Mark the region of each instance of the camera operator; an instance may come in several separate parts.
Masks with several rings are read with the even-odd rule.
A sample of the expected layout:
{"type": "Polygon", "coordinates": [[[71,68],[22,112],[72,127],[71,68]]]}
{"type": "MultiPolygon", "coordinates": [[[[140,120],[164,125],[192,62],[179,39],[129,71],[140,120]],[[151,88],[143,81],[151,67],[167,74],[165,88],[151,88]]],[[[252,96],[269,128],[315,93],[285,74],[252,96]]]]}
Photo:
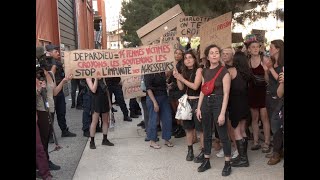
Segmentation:
{"type": "MultiPolygon", "coordinates": [[[[49,166],[47,156],[42,143],[39,129],[38,124],[38,116],[36,111],[36,164],[38,171],[37,176],[39,176],[43,179],[47,180],[51,180],[52,175],[51,174],[49,168],[49,166]]],[[[36,89],[41,89],[41,87],[38,79],[36,79],[36,89]]]]}
{"type": "MultiPolygon", "coordinates": [[[[65,96],[63,90],[62,91],[62,87],[59,92],[55,95],[54,99],[55,105],[55,109],[56,111],[58,124],[62,132],[61,137],[74,137],[77,135],[71,132],[70,132],[68,127],[67,127],[65,115],[66,115],[66,107],[65,96]]],[[[51,69],[55,76],[56,82],[56,84],[60,84],[65,77],[65,75],[62,63],[60,60],[59,47],[51,44],[47,45],[46,46],[46,50],[51,57],[53,57],[53,63],[51,69]]]]}
{"type": "MultiPolygon", "coordinates": [[[[49,160],[48,147],[49,135],[52,134],[50,124],[49,113],[48,115],[47,109],[48,107],[53,121],[54,114],[54,110],[55,106],[53,97],[57,95],[61,90],[63,88],[63,84],[72,78],[72,74],[62,79],[58,86],[56,85],[55,81],[56,81],[52,71],[50,71],[52,66],[51,61],[52,63],[52,58],[48,57],[44,57],[39,59],[40,66],[37,70],[36,74],[37,80],[36,91],[37,89],[36,103],[36,107],[38,116],[38,120],[37,122],[39,127],[41,139],[45,151],[47,155],[47,159],[49,160]]],[[[49,170],[59,170],[61,166],[58,166],[49,161],[49,170]]]]}

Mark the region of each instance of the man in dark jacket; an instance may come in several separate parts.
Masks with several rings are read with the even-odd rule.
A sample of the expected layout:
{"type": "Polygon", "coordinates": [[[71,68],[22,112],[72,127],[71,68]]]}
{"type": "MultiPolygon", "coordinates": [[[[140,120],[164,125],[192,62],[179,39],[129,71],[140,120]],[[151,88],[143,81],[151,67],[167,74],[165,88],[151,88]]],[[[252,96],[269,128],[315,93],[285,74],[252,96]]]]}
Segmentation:
{"type": "MultiPolygon", "coordinates": [[[[63,90],[62,90],[54,97],[55,105],[55,112],[56,110],[58,124],[62,132],[61,137],[75,137],[76,135],[68,130],[69,128],[67,127],[65,115],[66,115],[66,107],[65,96],[63,90]]],[[[54,63],[51,69],[52,71],[55,75],[55,83],[58,84],[62,81],[65,75],[61,60],[60,61],[59,47],[51,44],[47,45],[46,44],[46,49],[47,53],[55,59],[55,65],[54,63]]]]}

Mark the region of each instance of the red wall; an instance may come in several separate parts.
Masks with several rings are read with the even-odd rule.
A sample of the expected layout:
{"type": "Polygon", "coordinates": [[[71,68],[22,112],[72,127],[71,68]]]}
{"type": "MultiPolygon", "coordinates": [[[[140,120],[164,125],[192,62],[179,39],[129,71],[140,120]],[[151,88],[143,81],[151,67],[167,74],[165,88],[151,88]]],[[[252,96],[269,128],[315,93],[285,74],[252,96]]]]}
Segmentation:
{"type": "Polygon", "coordinates": [[[93,24],[94,24],[93,20],[93,16],[92,1],[89,1],[92,3],[88,4],[87,1],[77,0],[79,1],[76,1],[77,22],[78,34],[78,48],[81,49],[94,49],[94,33],[93,24]]]}
{"type": "Polygon", "coordinates": [[[42,39],[51,42],[52,44],[59,45],[60,43],[59,31],[58,24],[58,15],[57,0],[36,0],[36,44],[37,46],[41,45],[39,39],[42,39]]]}

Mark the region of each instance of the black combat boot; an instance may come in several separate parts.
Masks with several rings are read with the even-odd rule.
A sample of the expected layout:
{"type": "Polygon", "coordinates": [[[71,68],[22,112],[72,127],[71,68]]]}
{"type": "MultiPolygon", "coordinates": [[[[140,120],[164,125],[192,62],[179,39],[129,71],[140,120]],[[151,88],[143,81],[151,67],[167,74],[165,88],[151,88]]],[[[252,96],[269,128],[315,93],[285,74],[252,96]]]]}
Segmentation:
{"type": "Polygon", "coordinates": [[[231,166],[230,161],[225,161],[225,163],[224,167],[222,171],[222,176],[229,176],[231,173],[231,166]]]}
{"type": "Polygon", "coordinates": [[[209,158],[205,158],[202,163],[200,167],[198,167],[198,172],[202,172],[206,171],[206,170],[211,168],[210,161],[210,159],[209,158]]]}
{"type": "Polygon", "coordinates": [[[185,130],[182,128],[183,127],[179,125],[179,129],[177,133],[176,133],[174,137],[177,138],[181,138],[186,136],[185,130]]]}
{"type": "Polygon", "coordinates": [[[113,146],[115,145],[112,143],[107,139],[107,135],[105,134],[103,134],[103,136],[102,145],[113,146]]]}
{"type": "Polygon", "coordinates": [[[197,163],[202,163],[204,159],[204,150],[203,148],[198,156],[194,158],[194,162],[197,163]]]}
{"type": "Polygon", "coordinates": [[[239,154],[239,158],[238,158],[232,162],[231,166],[234,167],[248,167],[249,165],[247,154],[245,147],[245,140],[243,139],[239,140],[236,140],[236,143],[239,154]]]}
{"type": "Polygon", "coordinates": [[[90,145],[90,149],[96,149],[94,138],[95,137],[91,137],[90,145]]]}
{"type": "Polygon", "coordinates": [[[188,161],[192,161],[194,159],[193,146],[194,145],[190,145],[189,147],[188,145],[188,153],[186,157],[187,162],[188,161]]]}

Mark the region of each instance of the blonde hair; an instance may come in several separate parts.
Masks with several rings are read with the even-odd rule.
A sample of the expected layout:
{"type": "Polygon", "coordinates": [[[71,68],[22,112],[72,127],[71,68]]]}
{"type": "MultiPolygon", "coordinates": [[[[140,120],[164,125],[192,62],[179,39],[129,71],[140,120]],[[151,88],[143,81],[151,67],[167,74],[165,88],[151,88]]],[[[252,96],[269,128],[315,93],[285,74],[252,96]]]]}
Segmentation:
{"type": "Polygon", "coordinates": [[[224,48],[223,47],[222,52],[225,50],[230,49],[232,51],[232,55],[236,54],[235,53],[235,52],[234,48],[233,48],[229,46],[229,47],[224,48]]]}

